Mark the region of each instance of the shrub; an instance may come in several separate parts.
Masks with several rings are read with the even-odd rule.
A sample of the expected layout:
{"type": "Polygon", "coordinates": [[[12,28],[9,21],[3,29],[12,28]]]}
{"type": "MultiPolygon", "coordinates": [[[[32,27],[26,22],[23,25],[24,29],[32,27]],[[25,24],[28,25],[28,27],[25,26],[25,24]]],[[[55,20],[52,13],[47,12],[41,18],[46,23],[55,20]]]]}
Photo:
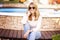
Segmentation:
{"type": "Polygon", "coordinates": [[[53,35],[52,38],[52,40],[60,40],[60,34],[56,34],[58,35],[53,35]]]}

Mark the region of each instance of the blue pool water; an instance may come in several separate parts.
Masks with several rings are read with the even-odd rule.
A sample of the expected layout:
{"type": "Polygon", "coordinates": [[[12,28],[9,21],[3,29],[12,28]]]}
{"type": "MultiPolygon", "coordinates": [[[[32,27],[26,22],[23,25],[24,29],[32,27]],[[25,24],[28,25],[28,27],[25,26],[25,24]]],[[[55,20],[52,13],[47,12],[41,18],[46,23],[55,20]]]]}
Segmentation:
{"type": "MultiPolygon", "coordinates": [[[[22,12],[23,13],[27,11],[27,9],[25,8],[0,8],[0,12],[20,12],[21,13],[22,12]]],[[[45,13],[50,12],[48,13],[56,12],[52,9],[39,9],[40,12],[47,12],[45,13]]]]}
{"type": "Polygon", "coordinates": [[[28,9],[16,8],[0,8],[0,12],[26,12],[27,10],[28,9]]]}

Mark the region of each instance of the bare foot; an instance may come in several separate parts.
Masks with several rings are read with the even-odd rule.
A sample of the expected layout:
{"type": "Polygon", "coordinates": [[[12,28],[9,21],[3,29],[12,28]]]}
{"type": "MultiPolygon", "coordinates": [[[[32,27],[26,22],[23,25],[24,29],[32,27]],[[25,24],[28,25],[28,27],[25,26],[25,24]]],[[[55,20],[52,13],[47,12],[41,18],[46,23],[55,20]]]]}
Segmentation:
{"type": "Polygon", "coordinates": [[[27,38],[28,36],[28,34],[26,32],[24,35],[24,38],[27,38]]]}
{"type": "Polygon", "coordinates": [[[32,30],[28,30],[24,35],[24,38],[27,38],[29,34],[32,30]]]}

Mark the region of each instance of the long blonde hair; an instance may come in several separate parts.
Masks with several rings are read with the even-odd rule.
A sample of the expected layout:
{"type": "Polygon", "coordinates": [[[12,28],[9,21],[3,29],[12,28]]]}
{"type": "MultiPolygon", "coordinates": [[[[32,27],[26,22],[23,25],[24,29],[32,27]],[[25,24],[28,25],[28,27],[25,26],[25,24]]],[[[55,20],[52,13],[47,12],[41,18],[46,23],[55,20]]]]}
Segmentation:
{"type": "MultiPolygon", "coordinates": [[[[37,5],[32,2],[31,2],[28,7],[28,12],[29,10],[30,5],[32,5],[33,4],[35,8],[36,12],[34,13],[35,19],[35,21],[38,20],[38,19],[40,15],[39,11],[38,10],[37,5]]],[[[28,17],[28,21],[29,19],[31,22],[32,18],[32,14],[31,13],[28,17]]]]}

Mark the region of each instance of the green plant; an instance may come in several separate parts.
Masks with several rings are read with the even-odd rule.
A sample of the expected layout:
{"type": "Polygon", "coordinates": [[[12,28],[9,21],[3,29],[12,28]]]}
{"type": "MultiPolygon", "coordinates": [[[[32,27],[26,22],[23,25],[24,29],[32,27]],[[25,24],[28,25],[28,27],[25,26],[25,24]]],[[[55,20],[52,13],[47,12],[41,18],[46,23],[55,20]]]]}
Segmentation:
{"type": "Polygon", "coordinates": [[[0,3],[19,3],[19,0],[10,0],[8,1],[0,0],[0,3]]]}
{"type": "Polygon", "coordinates": [[[56,34],[58,35],[53,35],[52,38],[52,40],[60,40],[60,34],[56,34]]]}

